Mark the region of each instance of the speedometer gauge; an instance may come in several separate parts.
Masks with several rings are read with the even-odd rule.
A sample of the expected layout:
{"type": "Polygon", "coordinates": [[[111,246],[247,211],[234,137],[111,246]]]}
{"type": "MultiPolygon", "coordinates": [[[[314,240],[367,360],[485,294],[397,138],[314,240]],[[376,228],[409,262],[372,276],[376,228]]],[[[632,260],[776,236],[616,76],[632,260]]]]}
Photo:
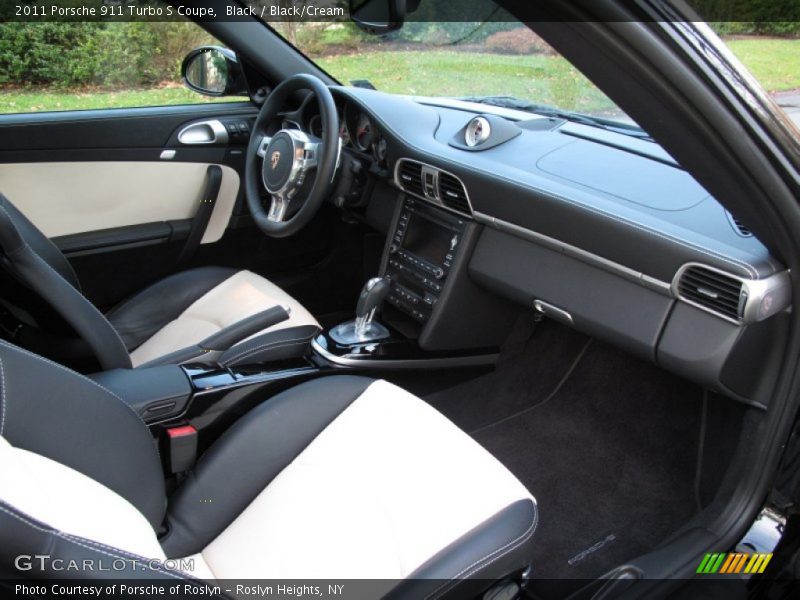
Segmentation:
{"type": "Polygon", "coordinates": [[[361,113],[358,118],[355,137],[355,144],[357,148],[363,151],[368,151],[372,142],[372,125],[368,117],[363,113],[361,113]]]}

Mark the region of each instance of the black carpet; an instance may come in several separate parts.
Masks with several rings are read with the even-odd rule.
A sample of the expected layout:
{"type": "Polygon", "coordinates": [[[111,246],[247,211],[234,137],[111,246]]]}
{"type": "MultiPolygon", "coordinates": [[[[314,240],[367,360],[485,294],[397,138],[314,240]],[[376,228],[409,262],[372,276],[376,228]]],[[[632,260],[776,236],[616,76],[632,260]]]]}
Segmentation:
{"type": "Polygon", "coordinates": [[[627,560],[648,551],[690,519],[697,510],[695,476],[702,408],[702,389],[634,357],[566,329],[548,324],[515,356],[503,360],[497,371],[428,397],[429,401],[472,435],[510,469],[537,498],[540,516],[534,565],[534,579],[594,579],[627,560]]]}
{"type": "Polygon", "coordinates": [[[544,322],[536,326],[534,334],[502,351],[496,370],[467,382],[433,394],[424,394],[427,401],[463,429],[469,432],[513,415],[545,399],[566,375],[590,338],[575,331],[550,322],[544,322]]]}

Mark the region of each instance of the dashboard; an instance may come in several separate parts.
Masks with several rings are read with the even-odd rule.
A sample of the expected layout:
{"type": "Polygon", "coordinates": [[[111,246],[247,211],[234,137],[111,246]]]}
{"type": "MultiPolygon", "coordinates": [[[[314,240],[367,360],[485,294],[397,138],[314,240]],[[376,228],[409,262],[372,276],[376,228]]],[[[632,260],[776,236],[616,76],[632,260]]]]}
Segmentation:
{"type": "MultiPolygon", "coordinates": [[[[790,302],[788,271],[757,238],[654,142],[581,123],[455,100],[409,98],[361,88],[333,87],[332,92],[339,111],[343,154],[358,160],[369,182],[347,201],[336,202],[340,207],[375,215],[377,205],[389,206],[379,226],[388,236],[382,271],[391,275],[405,269],[404,285],[413,280],[419,286],[395,302],[418,322],[422,347],[445,312],[459,312],[458,295],[447,292],[461,276],[493,295],[540,313],[624,348],[695,381],[752,404],[764,405],[767,397],[757,385],[765,347],[780,336],[790,302]],[[402,215],[416,223],[421,215],[447,229],[439,236],[429,223],[418,225],[407,245],[422,251],[409,251],[399,223],[402,215]],[[446,266],[437,262],[447,240],[471,238],[472,242],[454,245],[446,266]],[[447,276],[452,262],[454,270],[461,259],[464,274],[447,276]],[[444,282],[425,276],[442,271],[444,282]],[[427,301],[425,312],[416,307],[427,301]]],[[[313,99],[300,106],[297,126],[318,137],[322,125],[313,99]]]]}

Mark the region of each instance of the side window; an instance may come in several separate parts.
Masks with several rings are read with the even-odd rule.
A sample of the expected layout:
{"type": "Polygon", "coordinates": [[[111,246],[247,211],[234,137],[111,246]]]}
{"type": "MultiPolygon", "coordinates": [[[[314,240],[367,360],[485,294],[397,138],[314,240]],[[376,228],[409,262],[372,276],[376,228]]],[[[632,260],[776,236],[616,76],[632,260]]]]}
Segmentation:
{"type": "Polygon", "coordinates": [[[180,67],[185,54],[200,45],[222,45],[194,22],[33,22],[0,24],[0,113],[31,113],[35,112],[137,107],[240,101],[242,97],[208,97],[187,89],[181,80],[180,67]]]}

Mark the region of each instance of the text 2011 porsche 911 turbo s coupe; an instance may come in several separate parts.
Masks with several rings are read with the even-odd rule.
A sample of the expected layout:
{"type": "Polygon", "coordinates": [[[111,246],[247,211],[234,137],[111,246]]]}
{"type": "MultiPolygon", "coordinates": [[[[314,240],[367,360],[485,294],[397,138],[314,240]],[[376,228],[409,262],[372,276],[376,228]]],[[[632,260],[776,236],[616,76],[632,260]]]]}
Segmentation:
{"type": "MultiPolygon", "coordinates": [[[[81,110],[49,87],[40,109],[0,114],[0,557],[3,585],[21,595],[46,596],[121,580],[134,595],[158,583],[172,595],[319,595],[324,597],[463,598],[660,597],[716,593],[783,597],[798,571],[798,301],[800,246],[800,133],[708,27],[676,4],[652,0],[480,1],[492,14],[483,38],[453,17],[448,30],[435,20],[454,6],[443,0],[363,0],[348,3],[349,22],[304,29],[302,21],[271,22],[260,9],[270,3],[217,0],[194,3],[228,19],[190,14],[181,29],[209,41],[178,57],[185,87],[162,86],[151,93],[183,101],[81,110]],[[384,86],[358,71],[361,65],[384,79],[384,86]],[[523,41],[537,60],[518,59],[523,41]]],[[[39,43],[66,57],[73,43],[101,58],[126,49],[123,65],[133,65],[135,37],[111,37],[114,27],[89,23],[65,43],[44,28],[39,43]]],[[[155,70],[161,55],[154,53],[135,67],[155,70]]],[[[79,70],[63,69],[47,76],[79,78],[79,70]]]]}

